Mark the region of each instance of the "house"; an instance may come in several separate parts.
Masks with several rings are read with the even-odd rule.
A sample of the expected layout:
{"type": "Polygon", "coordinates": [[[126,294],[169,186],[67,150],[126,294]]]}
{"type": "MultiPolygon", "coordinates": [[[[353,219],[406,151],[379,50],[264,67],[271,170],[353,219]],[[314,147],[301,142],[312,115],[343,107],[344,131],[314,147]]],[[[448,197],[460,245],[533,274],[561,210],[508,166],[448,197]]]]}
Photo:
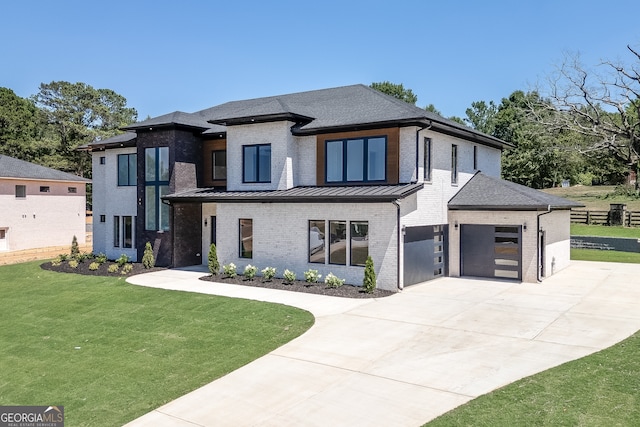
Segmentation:
{"type": "MultiPolygon", "coordinates": [[[[509,225],[514,246],[531,243],[521,236],[538,235],[538,204],[527,202],[528,212],[505,208],[506,219],[495,217],[501,208],[487,203],[470,208],[466,203],[474,200],[470,195],[458,202],[457,193],[483,192],[483,182],[497,188],[505,184],[499,180],[501,151],[507,143],[364,86],[358,85],[231,102],[193,113],[175,112],[127,126],[125,134],[88,145],[93,155],[94,211],[100,222],[94,221],[94,250],[115,258],[123,254],[139,260],[146,242],[152,243],[159,265],[184,266],[206,264],[209,245],[215,242],[221,263],[235,263],[241,271],[247,264],[294,270],[300,278],[307,269],[317,269],[324,277],[330,272],[354,285],[362,282],[366,257],[373,257],[379,288],[396,290],[440,276],[479,273],[464,266],[469,254],[462,252],[472,238],[459,239],[460,225],[509,225]]],[[[530,275],[528,266],[545,249],[538,248],[534,259],[510,258],[513,279],[536,281],[560,269],[569,262],[568,205],[565,200],[546,207],[561,214],[544,217],[539,226],[549,228],[544,241],[536,239],[535,245],[553,246],[554,269],[545,268],[542,275],[530,275]]],[[[478,272],[485,277],[504,277],[500,268],[478,272]]],[[[494,229],[494,239],[502,238],[501,229],[494,229]]],[[[476,251],[495,250],[493,243],[476,251]]],[[[522,257],[533,253],[519,249],[522,257]]]]}
{"type": "Polygon", "coordinates": [[[75,235],[80,245],[84,245],[86,233],[86,185],[91,180],[0,154],[0,251],[8,252],[39,248],[62,246],[70,246],[75,235]]]}

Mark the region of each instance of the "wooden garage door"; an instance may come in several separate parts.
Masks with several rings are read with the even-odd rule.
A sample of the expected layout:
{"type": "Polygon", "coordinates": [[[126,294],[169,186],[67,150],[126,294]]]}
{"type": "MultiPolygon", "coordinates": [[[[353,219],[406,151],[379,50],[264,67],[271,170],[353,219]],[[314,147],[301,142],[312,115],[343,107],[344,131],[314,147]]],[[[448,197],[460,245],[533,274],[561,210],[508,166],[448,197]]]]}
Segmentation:
{"type": "Polygon", "coordinates": [[[469,276],[516,279],[521,280],[522,276],[521,256],[522,250],[520,226],[508,226],[464,224],[461,227],[461,267],[462,275],[469,276]]]}

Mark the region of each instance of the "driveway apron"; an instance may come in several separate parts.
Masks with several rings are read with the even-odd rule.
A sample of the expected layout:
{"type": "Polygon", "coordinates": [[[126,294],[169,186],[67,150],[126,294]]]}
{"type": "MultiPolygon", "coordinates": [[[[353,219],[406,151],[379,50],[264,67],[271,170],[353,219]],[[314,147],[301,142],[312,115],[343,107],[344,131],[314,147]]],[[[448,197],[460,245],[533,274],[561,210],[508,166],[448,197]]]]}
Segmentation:
{"type": "Polygon", "coordinates": [[[640,265],[573,261],[571,266],[541,283],[533,284],[466,278],[443,278],[409,287],[400,293],[381,299],[347,299],[200,281],[203,269],[167,270],[131,277],[128,281],[137,285],[276,302],[306,309],[316,316],[316,324],[300,337],[243,367],[131,422],[133,426],[418,426],[474,398],[519,379],[584,356],[619,342],[640,329],[640,265]]]}

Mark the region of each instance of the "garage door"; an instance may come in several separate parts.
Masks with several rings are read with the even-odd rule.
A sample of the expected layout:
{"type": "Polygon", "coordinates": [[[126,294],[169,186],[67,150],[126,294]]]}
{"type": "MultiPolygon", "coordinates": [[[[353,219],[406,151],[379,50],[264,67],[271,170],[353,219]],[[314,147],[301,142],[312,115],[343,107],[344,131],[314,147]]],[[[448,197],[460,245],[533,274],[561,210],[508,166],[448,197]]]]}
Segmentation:
{"type": "Polygon", "coordinates": [[[441,277],[447,274],[446,268],[447,238],[446,240],[448,225],[431,225],[427,226],[406,227],[404,231],[404,243],[403,247],[404,267],[404,286],[408,286],[441,277]]]}
{"type": "Polygon", "coordinates": [[[521,280],[522,276],[521,259],[521,226],[507,226],[463,224],[461,228],[461,265],[462,275],[469,276],[516,279],[521,280]]]}

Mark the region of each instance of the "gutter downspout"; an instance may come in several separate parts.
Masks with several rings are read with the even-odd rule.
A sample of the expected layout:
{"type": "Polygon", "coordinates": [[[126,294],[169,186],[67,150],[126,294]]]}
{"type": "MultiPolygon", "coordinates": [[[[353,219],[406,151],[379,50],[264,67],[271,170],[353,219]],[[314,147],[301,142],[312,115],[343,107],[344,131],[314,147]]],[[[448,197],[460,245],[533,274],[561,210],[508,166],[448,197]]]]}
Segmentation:
{"type": "Polygon", "coordinates": [[[396,261],[397,265],[397,287],[399,291],[403,290],[403,286],[401,285],[400,278],[401,273],[400,258],[401,230],[400,225],[401,227],[401,219],[400,202],[397,200],[393,200],[392,203],[396,206],[397,216],[396,220],[397,234],[397,249],[396,253],[397,257],[396,261]]]}
{"type": "MultiPolygon", "coordinates": [[[[537,233],[536,237],[537,257],[537,264],[540,260],[540,256],[542,249],[540,246],[540,235],[542,230],[540,228],[540,217],[547,214],[551,213],[551,205],[547,205],[547,211],[541,214],[537,214],[537,228],[536,226],[537,233]]],[[[541,271],[541,267],[539,264],[537,267],[537,281],[540,282],[542,281],[541,271]]]]}
{"type": "Polygon", "coordinates": [[[416,157],[415,166],[416,178],[416,182],[419,181],[419,154],[418,156],[419,150],[419,142],[420,144],[419,137],[419,133],[424,130],[430,130],[432,126],[432,122],[433,121],[429,120],[429,125],[424,125],[417,130],[416,133],[416,157]]]}

